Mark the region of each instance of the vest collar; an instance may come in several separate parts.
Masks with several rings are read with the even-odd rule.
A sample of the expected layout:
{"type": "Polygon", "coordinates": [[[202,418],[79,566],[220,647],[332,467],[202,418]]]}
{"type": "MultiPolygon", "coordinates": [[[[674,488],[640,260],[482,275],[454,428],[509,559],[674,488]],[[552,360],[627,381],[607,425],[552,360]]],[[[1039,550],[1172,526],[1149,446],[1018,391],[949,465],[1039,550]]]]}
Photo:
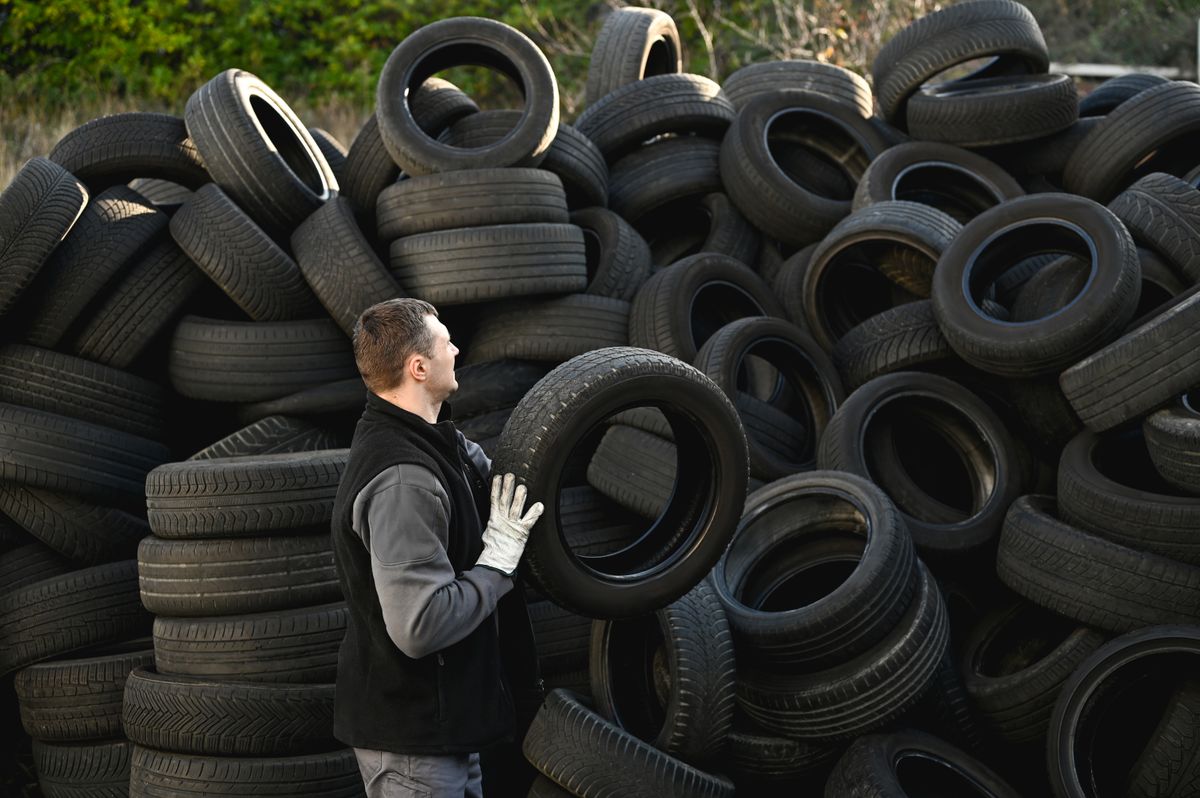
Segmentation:
{"type": "Polygon", "coordinates": [[[436,446],[448,452],[457,452],[458,444],[458,433],[451,420],[451,410],[449,402],[443,402],[439,414],[437,423],[431,424],[422,417],[389,402],[373,392],[368,391],[365,418],[376,422],[399,423],[436,446]]]}

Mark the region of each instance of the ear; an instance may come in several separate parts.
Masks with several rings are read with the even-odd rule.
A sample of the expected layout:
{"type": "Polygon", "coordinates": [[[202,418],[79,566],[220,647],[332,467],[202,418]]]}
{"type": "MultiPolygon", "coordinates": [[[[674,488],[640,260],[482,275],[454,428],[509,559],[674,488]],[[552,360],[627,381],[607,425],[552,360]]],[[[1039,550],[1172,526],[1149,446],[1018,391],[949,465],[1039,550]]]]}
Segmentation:
{"type": "Polygon", "coordinates": [[[406,364],[406,373],[414,380],[418,382],[426,381],[428,374],[428,365],[424,357],[419,353],[413,353],[409,358],[406,364]]]}

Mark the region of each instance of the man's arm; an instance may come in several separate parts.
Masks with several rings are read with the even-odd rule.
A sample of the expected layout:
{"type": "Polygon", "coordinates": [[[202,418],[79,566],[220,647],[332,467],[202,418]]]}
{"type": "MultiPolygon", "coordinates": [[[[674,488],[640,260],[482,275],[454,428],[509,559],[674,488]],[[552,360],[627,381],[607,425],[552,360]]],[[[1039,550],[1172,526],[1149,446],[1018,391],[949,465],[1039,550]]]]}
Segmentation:
{"type": "Polygon", "coordinates": [[[491,460],[479,444],[469,439],[459,430],[458,435],[469,458],[479,472],[485,482],[489,482],[491,478],[491,460]]]}
{"type": "Polygon", "coordinates": [[[439,651],[466,637],[494,611],[498,599],[513,588],[513,579],[486,567],[474,567],[457,576],[446,552],[450,504],[443,486],[426,467],[402,463],[386,470],[365,486],[354,502],[353,527],[369,548],[374,578],[387,631],[399,650],[415,659],[439,651]]]}

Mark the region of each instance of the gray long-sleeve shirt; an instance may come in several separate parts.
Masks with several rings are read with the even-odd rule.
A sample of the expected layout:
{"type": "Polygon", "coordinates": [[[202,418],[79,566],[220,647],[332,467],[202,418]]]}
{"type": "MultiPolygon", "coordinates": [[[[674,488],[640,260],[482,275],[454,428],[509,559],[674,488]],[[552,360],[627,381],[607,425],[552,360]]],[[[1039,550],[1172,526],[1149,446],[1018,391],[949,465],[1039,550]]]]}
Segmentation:
{"type": "MultiPolygon", "coordinates": [[[[443,485],[427,467],[411,464],[398,464],[385,469],[367,484],[354,499],[351,525],[370,551],[373,574],[387,632],[398,648],[409,657],[420,658],[445,648],[463,639],[494,612],[497,601],[513,587],[513,580],[495,570],[477,566],[458,575],[447,554],[450,500],[443,485]]],[[[477,444],[461,437],[472,460],[486,481],[490,476],[490,461],[477,444]]]]}

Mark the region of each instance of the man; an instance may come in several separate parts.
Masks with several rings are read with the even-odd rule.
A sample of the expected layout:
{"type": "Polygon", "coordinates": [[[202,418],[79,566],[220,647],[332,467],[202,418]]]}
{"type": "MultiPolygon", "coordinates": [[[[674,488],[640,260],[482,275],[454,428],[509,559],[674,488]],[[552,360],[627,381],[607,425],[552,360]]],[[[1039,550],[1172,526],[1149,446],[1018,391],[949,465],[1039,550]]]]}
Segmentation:
{"type": "Polygon", "coordinates": [[[522,591],[513,591],[515,571],[528,535],[544,507],[537,502],[522,516],[526,489],[510,473],[494,479],[488,499],[489,458],[442,417],[445,401],[457,388],[453,365],[458,350],[432,304],[406,297],[385,301],[363,311],[354,328],[355,359],[368,391],[367,406],[358,424],[335,502],[332,530],[336,565],[349,610],[349,622],[339,658],[335,698],[334,736],[355,750],[369,798],[482,796],[479,750],[512,736],[514,705],[502,664],[497,605],[515,600],[527,630],[522,591]]]}

